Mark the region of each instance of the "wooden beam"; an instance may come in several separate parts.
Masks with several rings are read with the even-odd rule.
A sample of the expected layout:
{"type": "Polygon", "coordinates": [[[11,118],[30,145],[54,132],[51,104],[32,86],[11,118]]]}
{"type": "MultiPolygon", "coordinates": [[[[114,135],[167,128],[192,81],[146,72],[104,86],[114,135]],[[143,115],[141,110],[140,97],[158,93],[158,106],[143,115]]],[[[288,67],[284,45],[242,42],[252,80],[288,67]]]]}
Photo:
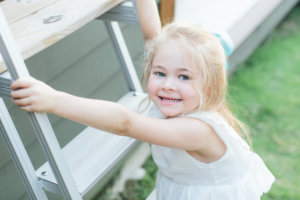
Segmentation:
{"type": "MultiPolygon", "coordinates": [[[[122,0],[50,0],[41,0],[33,2],[40,2],[39,6],[31,5],[26,5],[34,8],[35,12],[27,12],[23,11],[17,15],[16,20],[8,19],[11,22],[10,27],[19,48],[22,53],[23,59],[26,59],[41,51],[57,42],[89,22],[124,1],[122,0]],[[39,10],[36,10],[37,6],[39,10]],[[19,17],[21,14],[23,17],[19,17]]],[[[0,55],[0,74],[7,70],[0,55]]],[[[9,6],[7,6],[4,12],[9,13],[14,10],[9,6]]],[[[0,5],[2,9],[4,8],[3,4],[10,1],[3,1],[0,5]]]]}
{"type": "Polygon", "coordinates": [[[173,21],[174,17],[175,0],[161,0],[160,3],[160,16],[162,24],[165,24],[173,21]]]}
{"type": "Polygon", "coordinates": [[[30,15],[47,6],[53,3],[58,0],[47,0],[29,1],[27,2],[23,1],[19,1],[3,0],[3,1],[0,5],[6,17],[9,24],[11,24],[18,20],[30,15]]]}

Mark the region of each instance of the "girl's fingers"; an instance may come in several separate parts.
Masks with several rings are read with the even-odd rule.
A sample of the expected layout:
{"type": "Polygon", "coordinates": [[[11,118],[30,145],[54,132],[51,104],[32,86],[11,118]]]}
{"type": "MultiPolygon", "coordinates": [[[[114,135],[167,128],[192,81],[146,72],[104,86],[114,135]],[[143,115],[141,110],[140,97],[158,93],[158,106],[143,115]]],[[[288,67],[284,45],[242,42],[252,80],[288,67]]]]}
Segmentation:
{"type": "Polygon", "coordinates": [[[31,105],[32,103],[31,99],[29,98],[23,98],[21,99],[13,99],[13,102],[19,106],[19,107],[31,105]]]}
{"type": "Polygon", "coordinates": [[[36,103],[35,99],[30,97],[26,98],[20,99],[14,99],[12,100],[13,102],[14,103],[21,109],[28,112],[41,112],[44,110],[40,109],[40,104],[36,103]]]}
{"type": "Polygon", "coordinates": [[[19,108],[27,112],[33,112],[32,106],[30,105],[26,105],[28,106],[20,106],[19,108]]]}
{"type": "Polygon", "coordinates": [[[30,89],[23,89],[21,90],[12,91],[11,94],[11,95],[13,99],[25,98],[29,96],[30,96],[30,89]]]}
{"type": "Polygon", "coordinates": [[[44,83],[33,78],[29,77],[30,78],[21,78],[15,81],[11,84],[11,89],[13,90],[11,93],[12,101],[20,107],[20,109],[30,112],[43,112],[47,110],[49,106],[49,102],[52,103],[55,101],[50,101],[48,100],[49,98],[53,100],[55,98],[51,97],[55,94],[55,90],[53,89],[49,86],[44,83]]]}
{"type": "Polygon", "coordinates": [[[27,88],[33,85],[35,80],[35,79],[31,77],[29,78],[20,78],[15,81],[11,84],[11,89],[14,90],[21,88],[27,88]]]}

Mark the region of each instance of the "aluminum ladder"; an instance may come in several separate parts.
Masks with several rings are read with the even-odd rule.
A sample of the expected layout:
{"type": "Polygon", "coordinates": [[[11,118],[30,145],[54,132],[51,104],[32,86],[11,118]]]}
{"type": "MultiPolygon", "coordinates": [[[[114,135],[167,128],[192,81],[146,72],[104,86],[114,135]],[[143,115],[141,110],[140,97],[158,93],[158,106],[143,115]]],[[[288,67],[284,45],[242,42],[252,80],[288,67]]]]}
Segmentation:
{"type": "MultiPolygon", "coordinates": [[[[39,200],[47,198],[45,190],[61,195],[64,199],[73,200],[81,199],[105,174],[122,156],[132,148],[137,141],[133,139],[114,135],[88,127],[84,130],[62,149],[59,144],[46,114],[42,113],[28,113],[29,119],[34,129],[48,162],[43,165],[36,171],[34,168],[7,109],[3,98],[10,98],[10,85],[12,81],[22,77],[28,77],[29,73],[10,30],[3,13],[0,8],[0,51],[8,71],[0,75],[0,132],[6,146],[24,184],[30,198],[39,200]],[[93,150],[93,155],[88,155],[90,152],[89,146],[97,144],[97,148],[93,150]],[[84,161],[80,162],[83,166],[77,166],[80,159],[86,155],[90,156],[84,161]],[[111,146],[114,146],[114,151],[111,150],[111,146]],[[106,152],[110,156],[105,156],[106,152]]],[[[118,102],[125,105],[131,109],[135,110],[140,101],[146,96],[143,92],[136,72],[117,21],[133,24],[138,23],[135,5],[135,0],[131,1],[127,1],[115,7],[98,18],[103,19],[110,37],[123,70],[130,92],[125,95],[118,102]]]]}

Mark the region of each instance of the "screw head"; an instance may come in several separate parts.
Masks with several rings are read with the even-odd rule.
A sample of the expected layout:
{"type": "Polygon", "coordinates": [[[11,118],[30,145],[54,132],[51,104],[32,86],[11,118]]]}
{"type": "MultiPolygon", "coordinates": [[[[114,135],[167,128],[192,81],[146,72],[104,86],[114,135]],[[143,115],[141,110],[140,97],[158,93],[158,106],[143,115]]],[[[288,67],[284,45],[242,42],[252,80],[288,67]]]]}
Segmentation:
{"type": "Polygon", "coordinates": [[[43,23],[45,24],[49,24],[57,22],[61,20],[62,20],[63,16],[64,15],[57,15],[55,16],[51,16],[43,19],[43,23]]]}
{"type": "Polygon", "coordinates": [[[42,172],[41,173],[42,176],[47,176],[49,174],[48,171],[44,171],[42,172]]]}

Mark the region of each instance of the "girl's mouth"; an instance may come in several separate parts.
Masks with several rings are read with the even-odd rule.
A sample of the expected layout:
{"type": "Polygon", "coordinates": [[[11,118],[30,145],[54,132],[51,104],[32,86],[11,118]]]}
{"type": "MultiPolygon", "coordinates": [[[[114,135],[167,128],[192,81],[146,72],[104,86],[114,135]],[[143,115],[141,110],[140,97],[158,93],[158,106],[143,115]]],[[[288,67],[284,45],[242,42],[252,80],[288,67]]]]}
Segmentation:
{"type": "Polygon", "coordinates": [[[159,96],[159,98],[163,103],[168,104],[173,104],[178,103],[182,101],[183,100],[179,99],[168,97],[159,96]]]}

